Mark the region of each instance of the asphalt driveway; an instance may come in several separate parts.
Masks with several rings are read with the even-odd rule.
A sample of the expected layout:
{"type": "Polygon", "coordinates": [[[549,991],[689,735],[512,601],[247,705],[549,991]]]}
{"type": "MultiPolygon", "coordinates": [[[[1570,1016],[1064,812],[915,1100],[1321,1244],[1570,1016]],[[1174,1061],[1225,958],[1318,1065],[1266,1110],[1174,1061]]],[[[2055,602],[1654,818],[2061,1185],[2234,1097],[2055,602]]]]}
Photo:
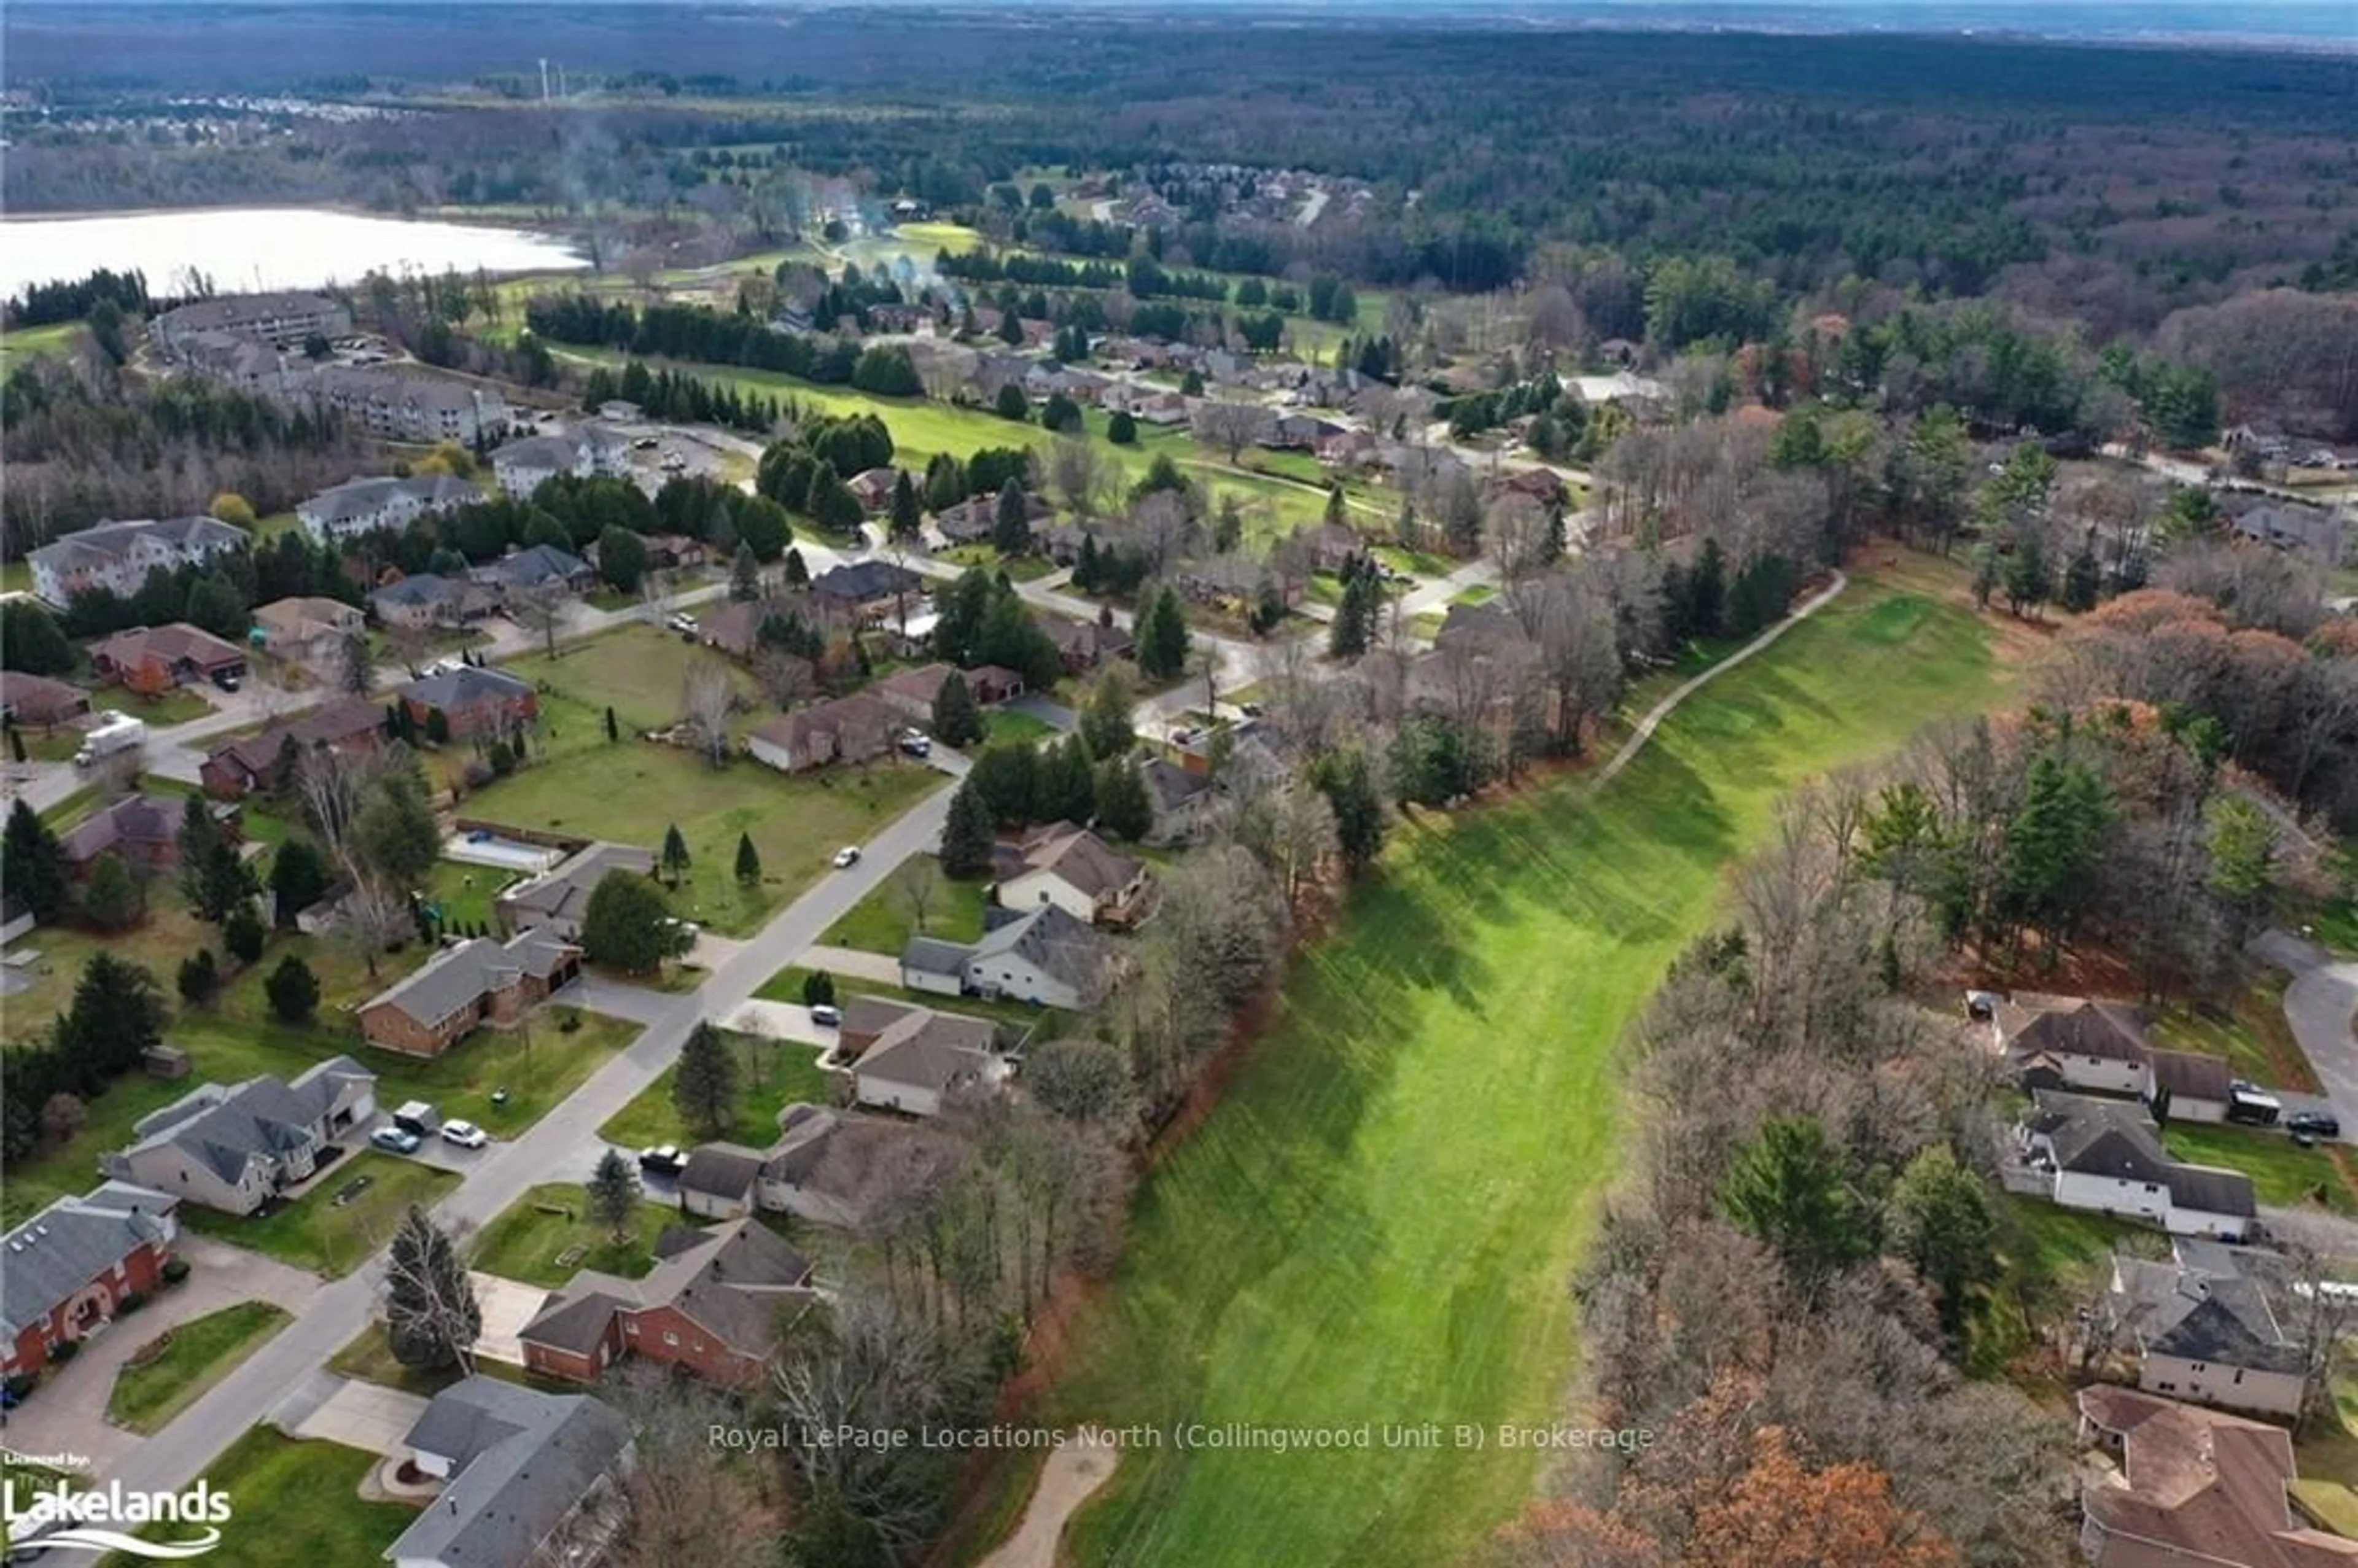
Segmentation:
{"type": "Polygon", "coordinates": [[[2353,1035],[2353,1016],[2358,1016],[2358,962],[2341,960],[2313,943],[2281,930],[2271,928],[2252,944],[2252,952],[2292,975],[2283,1001],[2288,1022],[2341,1121],[2345,1141],[2358,1139],[2358,1035],[2353,1035]]]}

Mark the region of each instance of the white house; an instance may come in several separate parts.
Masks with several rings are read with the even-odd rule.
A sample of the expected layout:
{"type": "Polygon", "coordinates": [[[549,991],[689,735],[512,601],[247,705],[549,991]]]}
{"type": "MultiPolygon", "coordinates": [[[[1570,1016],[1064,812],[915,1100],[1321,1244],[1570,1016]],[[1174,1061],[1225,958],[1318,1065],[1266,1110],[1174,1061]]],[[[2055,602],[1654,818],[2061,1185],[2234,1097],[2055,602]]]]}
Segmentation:
{"type": "Polygon", "coordinates": [[[445,473],[407,478],[376,477],[352,480],[312,497],[297,505],[296,514],[315,540],[342,539],[384,529],[404,529],[421,518],[483,500],[481,488],[445,473]]]}
{"type": "Polygon", "coordinates": [[[2251,1179],[2238,1172],[2180,1162],[2167,1152],[2151,1120],[2138,1106],[2043,1090],[2017,1130],[2017,1147],[2025,1164],[2051,1180],[2050,1199],[2059,1206],[2155,1224],[2173,1234],[2237,1241],[2245,1239],[2257,1212],[2251,1179]]]}
{"type": "Polygon", "coordinates": [[[1081,922],[1127,925],[1134,916],[1150,883],[1145,862],[1115,850],[1092,832],[1068,822],[1045,827],[1000,857],[998,899],[1004,908],[1021,911],[1052,903],[1081,922]]]}
{"type": "Polygon", "coordinates": [[[1051,902],[1022,912],[993,911],[994,922],[976,944],[957,944],[923,936],[911,939],[901,958],[901,982],[907,989],[949,995],[965,994],[1010,999],[1065,1011],[1082,1011],[1100,1000],[1112,974],[1109,943],[1089,925],[1051,902]]]}
{"type": "Polygon", "coordinates": [[[505,444],[491,454],[494,474],[503,491],[514,496],[529,496],[546,481],[562,474],[579,478],[624,475],[629,470],[627,444],[616,434],[596,422],[582,422],[557,435],[531,436],[505,444]]]}
{"type": "Polygon", "coordinates": [[[2133,1096],[2145,1093],[2150,1048],[2135,1009],[2120,1002],[2018,992],[1992,1009],[1991,1025],[1998,1047],[2018,1069],[2046,1068],[2054,1081],[2070,1089],[2133,1096]]]}
{"type": "Polygon", "coordinates": [[[2258,1281],[2244,1274],[2234,1249],[2213,1242],[2180,1239],[2169,1262],[2116,1256],[2106,1305],[2138,1357],[2138,1388],[2191,1402],[2288,1417],[2298,1414],[2304,1391],[2306,1359],[2299,1346],[2285,1338],[2258,1281]]]}
{"type": "Polygon", "coordinates": [[[262,1076],[233,1086],[206,1085],[135,1123],[135,1143],[104,1160],[104,1174],[224,1212],[249,1215],[271,1196],[315,1173],[322,1150],[344,1134],[365,1126],[375,1117],[375,1076],[347,1056],[335,1056],[318,1064],[289,1082],[262,1076]]]}
{"type": "Polygon", "coordinates": [[[62,536],[30,552],[35,596],[53,606],[64,609],[75,594],[103,588],[125,598],[138,592],[151,572],[202,564],[249,546],[245,533],[213,517],[198,515],[161,520],[107,521],[62,536]]]}
{"type": "Polygon", "coordinates": [[[294,291],[208,297],[160,313],[147,324],[149,338],[168,358],[185,358],[185,339],[222,332],[285,347],[297,345],[313,335],[333,339],[352,332],[352,315],[340,301],[294,291]]]}

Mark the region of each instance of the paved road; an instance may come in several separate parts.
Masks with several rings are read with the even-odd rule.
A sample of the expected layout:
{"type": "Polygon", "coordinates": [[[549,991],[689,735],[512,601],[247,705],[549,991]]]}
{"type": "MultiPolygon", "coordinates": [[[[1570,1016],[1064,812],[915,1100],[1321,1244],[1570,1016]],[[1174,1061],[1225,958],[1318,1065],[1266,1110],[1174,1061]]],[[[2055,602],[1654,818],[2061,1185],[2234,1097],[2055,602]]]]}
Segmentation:
{"type": "Polygon", "coordinates": [[[2341,1122],[2345,1141],[2358,1141],[2358,1036],[2353,1036],[2353,1015],[2358,1015],[2358,962],[2342,961],[2313,943],[2279,929],[2270,929],[2252,943],[2253,953],[2293,976],[2283,1000],[2288,1022],[2341,1122]]]}
{"type": "MultiPolygon", "coordinates": [[[[488,1149],[473,1174],[435,1209],[445,1226],[481,1226],[540,1182],[580,1175],[581,1151],[597,1146],[596,1129],[657,1078],[698,1021],[730,1013],[775,972],[797,958],[910,855],[936,848],[951,790],[939,789],[869,840],[860,863],[834,872],[779,914],[696,991],[670,998],[635,1042],[518,1139],[488,1149]]],[[[177,1490],[189,1484],[257,1419],[267,1419],[311,1382],[310,1375],[370,1324],[381,1265],[373,1261],[352,1275],[324,1286],[295,1324],[109,1472],[127,1489],[177,1490]]],[[[936,765],[948,776],[963,773],[967,763],[953,753],[936,757],[936,765]]]]}

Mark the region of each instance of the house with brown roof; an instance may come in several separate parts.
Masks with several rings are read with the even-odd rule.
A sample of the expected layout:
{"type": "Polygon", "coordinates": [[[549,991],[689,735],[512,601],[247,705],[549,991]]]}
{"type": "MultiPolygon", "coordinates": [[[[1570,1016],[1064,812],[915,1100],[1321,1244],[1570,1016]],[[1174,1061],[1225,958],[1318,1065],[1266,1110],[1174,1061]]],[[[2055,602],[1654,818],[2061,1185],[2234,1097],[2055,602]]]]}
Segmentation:
{"type": "Polygon", "coordinates": [[[587,1270],[552,1296],[519,1334],[527,1371],[546,1377],[588,1383],[628,1355],[686,1369],[703,1381],[725,1388],[747,1388],[763,1378],[787,1325],[818,1301],[810,1261],[759,1221],[741,1218],[703,1229],[666,1229],[655,1245],[656,1266],[636,1281],[587,1270]]]}
{"type": "Polygon", "coordinates": [[[963,679],[979,706],[990,707],[1023,693],[1024,686],[1021,674],[1003,666],[983,665],[963,672],[938,662],[897,673],[873,684],[871,693],[909,721],[921,725],[931,722],[934,704],[944,681],[955,675],[963,679]]]}
{"type": "Polygon", "coordinates": [[[782,772],[793,773],[839,762],[864,763],[889,752],[903,719],[895,710],[870,693],[854,693],[848,697],[817,701],[773,719],[749,734],[744,744],[750,756],[782,772]]]}
{"type": "Polygon", "coordinates": [[[1136,919],[1152,881],[1145,862],[1113,849],[1093,832],[1066,821],[1038,828],[1016,846],[1001,846],[995,858],[999,902],[1005,909],[1022,911],[1054,903],[1076,919],[1100,925],[1127,925],[1136,919]]]}
{"type": "Polygon", "coordinates": [[[47,730],[89,714],[92,710],[88,692],[61,681],[17,671],[0,671],[0,711],[16,725],[47,730]]]}
{"type": "MultiPolygon", "coordinates": [[[[59,837],[59,850],[70,876],[82,878],[102,856],[112,851],[135,870],[156,873],[170,872],[180,861],[178,837],[185,820],[186,796],[133,794],[94,811],[59,837]]],[[[235,808],[213,808],[223,830],[234,842],[241,829],[235,808]]]]}
{"type": "Polygon", "coordinates": [[[656,869],[656,855],[642,848],[600,841],[586,845],[546,871],[504,890],[494,901],[494,913],[503,932],[540,931],[568,942],[578,941],[591,895],[607,876],[617,873],[652,878],[656,869]]]}
{"type": "Polygon", "coordinates": [[[1058,616],[1042,619],[1042,626],[1056,647],[1061,664],[1069,674],[1085,674],[1111,659],[1132,656],[1136,641],[1130,631],[1107,622],[1066,620],[1058,616]]]}
{"type": "Polygon", "coordinates": [[[838,1056],[850,1057],[859,1104],[918,1116],[937,1115],[946,1098],[962,1088],[989,1087],[1004,1080],[1009,1066],[998,1048],[998,1028],[989,1021],[870,996],[858,996],[847,1008],[838,1046],[838,1056]]]}
{"type": "Polygon", "coordinates": [[[2172,1120],[2216,1123],[2226,1120],[2234,1091],[2232,1070],[2224,1058],[2210,1054],[2156,1047],[2146,1033],[2141,1011],[2134,1004],[2104,1000],[2017,992],[1990,1008],[1992,1036],[1996,1048],[2028,1086],[2136,1096],[2172,1120]]]}
{"type": "Polygon", "coordinates": [[[882,466],[860,471],[845,481],[865,511],[873,514],[882,512],[888,506],[901,470],[892,466],[882,466]]]}
{"type": "Polygon", "coordinates": [[[2290,1487],[2299,1476],[2289,1434],[2280,1427],[2136,1391],[2101,1384],[2078,1394],[2081,1438],[2103,1457],[2082,1480],[2080,1551],[2097,1568],[2352,1568],[2358,1563],[2358,1541],[2326,1532],[2301,1514],[2290,1487]]]}
{"type": "Polygon", "coordinates": [[[115,634],[90,650],[93,667],[101,678],[147,695],[162,694],[180,685],[242,677],[248,667],[245,651],[191,624],[177,622],[156,628],[138,628],[115,634]]]}
{"type": "Polygon", "coordinates": [[[579,975],[581,954],[578,947],[547,932],[532,929],[503,942],[478,937],[442,949],[423,967],[362,1005],[359,1017],[362,1034],[372,1044],[414,1055],[436,1057],[480,1025],[507,1026],[579,975]]]}
{"type": "Polygon", "coordinates": [[[330,668],[339,658],[347,639],[364,631],[366,618],[362,609],[333,600],[310,595],[282,599],[256,608],[253,613],[254,626],[261,634],[263,647],[275,657],[310,666],[330,668]]]}
{"type": "Polygon", "coordinates": [[[276,793],[292,784],[288,768],[299,758],[319,749],[342,755],[372,749],[384,742],[385,711],[365,697],[345,697],[268,726],[253,735],[216,744],[200,766],[200,778],[208,793],[222,800],[240,800],[253,792],[276,793]]]}

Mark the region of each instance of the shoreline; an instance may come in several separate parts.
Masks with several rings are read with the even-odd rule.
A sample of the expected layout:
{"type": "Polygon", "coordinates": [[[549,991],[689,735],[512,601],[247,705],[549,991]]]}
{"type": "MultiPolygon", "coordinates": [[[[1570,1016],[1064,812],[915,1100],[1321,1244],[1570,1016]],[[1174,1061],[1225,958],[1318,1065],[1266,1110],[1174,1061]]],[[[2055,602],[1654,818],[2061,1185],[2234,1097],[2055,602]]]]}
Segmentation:
{"type": "Polygon", "coordinates": [[[481,227],[514,231],[514,226],[492,217],[463,219],[425,216],[382,211],[335,200],[298,200],[283,202],[246,201],[221,204],[92,210],[14,211],[0,212],[0,230],[13,224],[51,222],[78,222],[242,212],[308,212],[406,222],[437,222],[457,227],[481,227]]]}

